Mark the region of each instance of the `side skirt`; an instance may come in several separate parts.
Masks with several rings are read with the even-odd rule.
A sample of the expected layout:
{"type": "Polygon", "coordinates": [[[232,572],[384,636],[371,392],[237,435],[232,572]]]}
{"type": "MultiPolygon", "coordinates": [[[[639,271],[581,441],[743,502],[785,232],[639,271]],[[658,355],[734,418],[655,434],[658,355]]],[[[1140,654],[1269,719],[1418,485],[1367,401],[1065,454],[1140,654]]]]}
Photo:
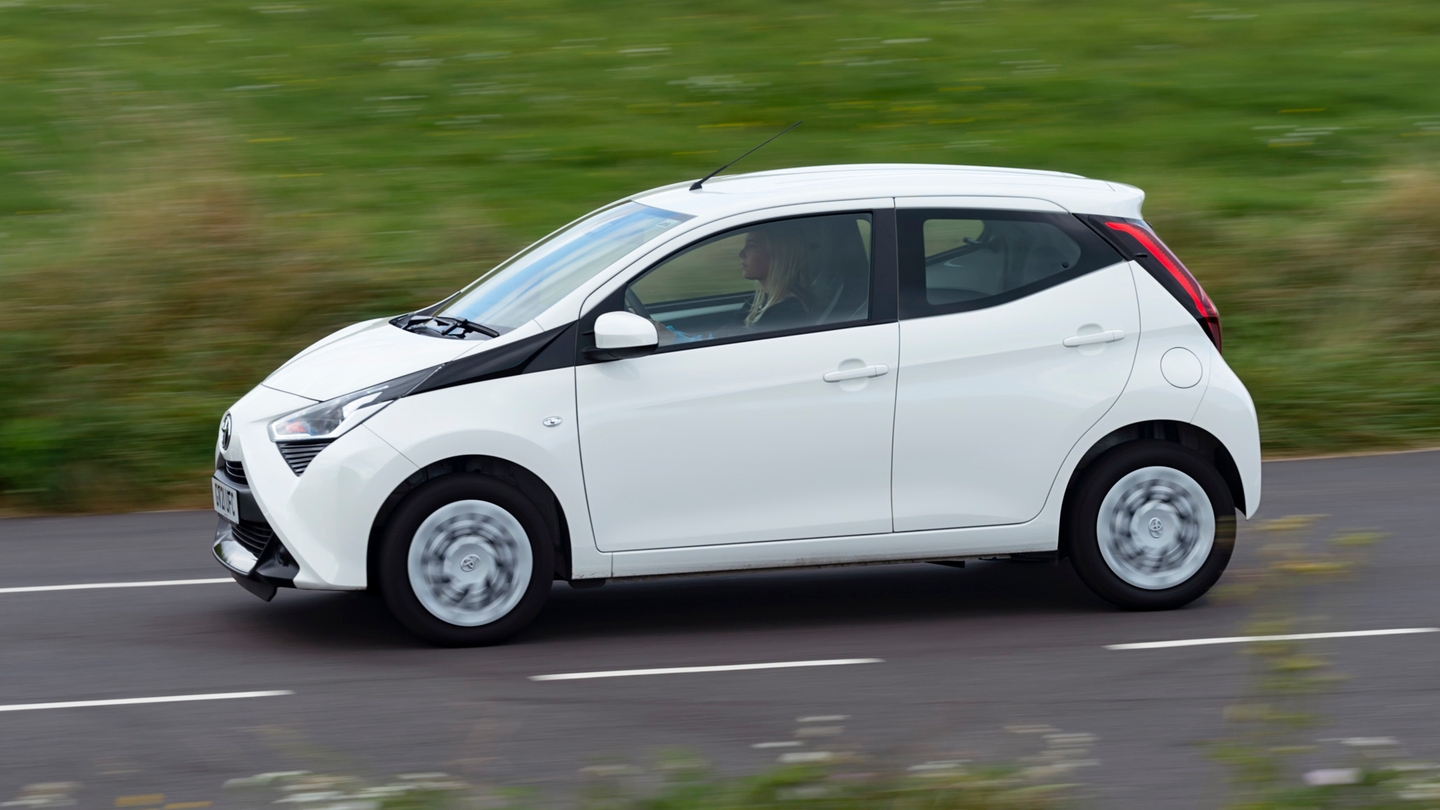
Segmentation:
{"type": "Polygon", "coordinates": [[[881,563],[921,562],[995,556],[1056,552],[1058,544],[1058,525],[1036,521],[1002,526],[867,535],[621,552],[612,553],[612,578],[622,578],[881,563]]]}

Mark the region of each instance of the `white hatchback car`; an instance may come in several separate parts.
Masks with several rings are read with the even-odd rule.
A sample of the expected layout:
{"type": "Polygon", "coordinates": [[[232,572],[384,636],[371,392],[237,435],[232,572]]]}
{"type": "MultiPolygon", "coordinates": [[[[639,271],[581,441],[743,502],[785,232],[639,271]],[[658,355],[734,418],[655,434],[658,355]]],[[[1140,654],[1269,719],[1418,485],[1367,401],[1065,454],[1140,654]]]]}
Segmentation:
{"type": "Polygon", "coordinates": [[[1143,193],[1136,188],[1054,172],[928,165],[856,165],[765,172],[653,189],[601,209],[550,235],[443,302],[417,312],[349,326],[300,353],[234,405],[221,423],[213,488],[219,520],[213,552],[244,587],[269,601],[278,588],[378,590],[401,622],[425,639],[451,645],[493,643],[534,618],[555,579],[581,588],[611,579],[870,562],[955,561],[978,557],[1068,556],[1087,585],[1116,605],[1137,609],[1177,608],[1209,590],[1229,561],[1236,530],[1235,511],[1254,514],[1261,491],[1260,444],[1252,398],[1221,357],[1218,314],[1199,284],[1140,218],[1143,193]]]}

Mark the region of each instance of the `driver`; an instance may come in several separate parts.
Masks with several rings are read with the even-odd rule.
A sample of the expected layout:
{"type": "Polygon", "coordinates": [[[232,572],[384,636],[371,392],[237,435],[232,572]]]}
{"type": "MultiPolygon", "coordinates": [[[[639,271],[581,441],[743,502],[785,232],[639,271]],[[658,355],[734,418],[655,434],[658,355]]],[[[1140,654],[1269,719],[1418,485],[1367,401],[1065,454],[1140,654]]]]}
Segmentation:
{"type": "Polygon", "coordinates": [[[815,303],[810,281],[811,277],[808,246],[802,230],[790,223],[769,223],[749,232],[739,254],[743,277],[758,282],[755,296],[748,308],[744,323],[746,328],[753,330],[758,327],[766,331],[811,325],[814,321],[815,303]]]}
{"type": "MultiPolygon", "coordinates": [[[[803,230],[792,223],[765,224],[746,233],[745,242],[738,255],[743,278],[756,282],[754,296],[745,308],[742,332],[771,331],[813,325],[816,320],[815,292],[811,283],[810,251],[803,230]]],[[[633,288],[627,292],[627,308],[652,320],[657,328],[661,345],[714,339],[715,333],[691,334],[654,320],[637,300],[629,300],[635,294],[633,288]]],[[[737,334],[729,329],[726,334],[737,334]]]]}

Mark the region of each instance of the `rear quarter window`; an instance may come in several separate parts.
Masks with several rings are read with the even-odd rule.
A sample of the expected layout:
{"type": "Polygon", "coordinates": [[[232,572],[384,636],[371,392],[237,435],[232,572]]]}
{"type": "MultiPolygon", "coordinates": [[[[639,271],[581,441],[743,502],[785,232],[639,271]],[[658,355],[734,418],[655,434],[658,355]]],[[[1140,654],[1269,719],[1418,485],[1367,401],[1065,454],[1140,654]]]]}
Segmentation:
{"type": "Polygon", "coordinates": [[[919,317],[984,308],[1015,300],[1123,260],[1113,248],[1070,214],[944,209],[905,209],[898,212],[901,317],[919,317]]]}

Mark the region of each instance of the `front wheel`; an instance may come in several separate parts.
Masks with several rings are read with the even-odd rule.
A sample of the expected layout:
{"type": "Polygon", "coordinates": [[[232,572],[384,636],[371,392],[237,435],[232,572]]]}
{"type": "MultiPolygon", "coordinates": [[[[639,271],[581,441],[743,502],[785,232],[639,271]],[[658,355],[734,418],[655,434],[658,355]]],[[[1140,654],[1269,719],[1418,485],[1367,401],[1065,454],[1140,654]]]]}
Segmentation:
{"type": "Polygon", "coordinates": [[[377,576],[379,588],[394,616],[411,631],[434,643],[447,646],[474,646],[498,643],[516,632],[536,615],[548,595],[553,575],[553,546],[539,510],[516,489],[500,480],[477,474],[460,474],[441,478],[413,492],[396,511],[384,532],[377,576]]]}
{"type": "Polygon", "coordinates": [[[1223,573],[1233,550],[1236,528],[1234,500],[1223,478],[1209,461],[1185,448],[1162,442],[1138,442],[1120,446],[1101,457],[1088,471],[1073,502],[1069,524],[1071,560],[1078,575],[1098,595],[1123,608],[1141,610],[1173,609],[1187,604],[1207,592],[1223,573]]]}

